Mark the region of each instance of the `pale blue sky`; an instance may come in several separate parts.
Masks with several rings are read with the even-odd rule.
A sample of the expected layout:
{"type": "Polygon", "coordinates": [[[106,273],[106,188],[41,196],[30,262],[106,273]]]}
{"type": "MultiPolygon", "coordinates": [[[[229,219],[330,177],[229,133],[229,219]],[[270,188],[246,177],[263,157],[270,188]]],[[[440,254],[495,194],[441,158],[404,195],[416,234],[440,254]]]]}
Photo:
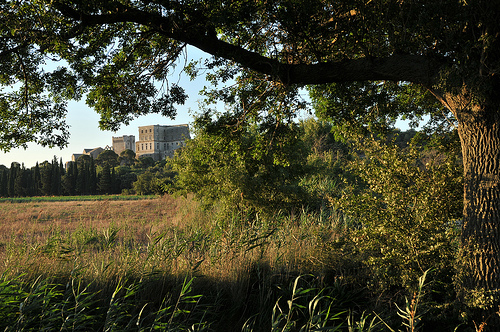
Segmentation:
{"type": "Polygon", "coordinates": [[[70,102],[67,121],[70,126],[71,135],[68,147],[63,149],[55,148],[45,148],[35,144],[29,144],[27,149],[12,149],[9,153],[0,152],[0,164],[10,167],[11,163],[15,161],[20,163],[24,163],[27,168],[35,165],[37,161],[40,163],[46,160],[52,160],[54,155],[61,159],[65,162],[71,160],[72,153],[82,153],[83,149],[88,148],[104,147],[107,145],[112,146],[112,136],[134,135],[138,138],[138,126],[158,124],[166,125],[190,123],[192,119],[188,112],[190,106],[194,111],[197,107],[196,102],[197,95],[190,94],[189,103],[178,108],[178,115],[174,121],[156,114],[152,115],[143,116],[131,122],[130,126],[122,126],[120,130],[116,132],[108,131],[101,131],[98,127],[99,116],[83,102],[70,102]]]}

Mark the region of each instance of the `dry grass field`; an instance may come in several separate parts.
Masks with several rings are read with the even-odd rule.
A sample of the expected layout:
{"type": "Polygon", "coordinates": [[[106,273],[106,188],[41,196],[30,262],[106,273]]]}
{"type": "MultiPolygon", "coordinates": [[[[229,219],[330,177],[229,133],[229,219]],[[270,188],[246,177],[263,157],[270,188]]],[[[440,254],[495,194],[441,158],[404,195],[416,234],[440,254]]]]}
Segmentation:
{"type": "Polygon", "coordinates": [[[151,269],[166,265],[170,268],[170,263],[156,259],[153,265],[150,253],[152,244],[161,245],[159,238],[171,232],[178,233],[186,226],[181,220],[191,217],[184,203],[182,212],[179,205],[186,202],[184,198],[173,199],[167,196],[162,198],[139,201],[95,201],[16,203],[0,203],[0,251],[3,273],[49,274],[54,276],[76,271],[96,280],[104,275],[136,272],[140,274],[145,271],[135,271],[139,264],[144,270],[151,261],[151,269]]]}
{"type": "MultiPolygon", "coordinates": [[[[175,299],[184,280],[194,278],[194,291],[210,302],[211,311],[223,314],[214,320],[223,320],[228,328],[233,324],[243,325],[247,318],[259,311],[261,307],[272,308],[278,296],[275,291],[290,283],[300,274],[320,272],[333,260],[327,245],[339,235],[337,222],[331,217],[302,214],[295,216],[278,216],[250,221],[241,219],[238,215],[219,214],[216,209],[204,210],[194,198],[164,196],[154,199],[131,201],[112,200],[108,201],[35,202],[27,203],[0,203],[0,274],[4,283],[10,285],[13,279],[34,286],[40,280],[59,285],[80,284],[103,301],[111,303],[119,288],[128,299],[128,291],[134,290],[134,301],[141,303],[156,303],[157,315],[166,298],[175,299]],[[121,287],[126,284],[140,285],[140,292],[131,286],[125,292],[121,287]]],[[[141,307],[133,307],[131,312],[138,312],[141,307]]],[[[0,279],[0,297],[2,288],[0,279]]]]}
{"type": "Polygon", "coordinates": [[[274,220],[258,220],[252,223],[239,221],[237,216],[218,217],[215,211],[203,211],[198,202],[191,198],[165,196],[160,198],[140,201],[94,201],[15,203],[0,203],[0,273],[11,275],[27,274],[31,279],[41,275],[45,277],[64,277],[74,273],[85,279],[105,284],[123,277],[141,278],[146,275],[159,272],[172,275],[201,275],[206,278],[236,282],[249,275],[246,271],[255,268],[256,264],[279,272],[294,271],[310,272],[324,265],[321,244],[334,235],[331,223],[319,222],[315,218],[299,217],[278,217],[274,220]]]}

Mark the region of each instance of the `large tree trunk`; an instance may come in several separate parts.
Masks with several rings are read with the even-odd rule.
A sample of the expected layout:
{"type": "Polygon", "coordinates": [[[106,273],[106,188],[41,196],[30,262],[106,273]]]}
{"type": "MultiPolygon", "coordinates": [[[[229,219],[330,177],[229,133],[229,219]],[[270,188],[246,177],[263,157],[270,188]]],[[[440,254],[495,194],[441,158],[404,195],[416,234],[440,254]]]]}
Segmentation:
{"type": "Polygon", "coordinates": [[[459,133],[462,147],[464,170],[464,217],[462,229],[461,248],[461,253],[459,257],[459,272],[458,277],[460,294],[470,308],[478,308],[474,318],[479,327],[480,322],[487,321],[488,330],[493,330],[493,326],[500,329],[498,311],[500,288],[500,117],[497,111],[469,108],[466,113],[459,114],[459,133]]]}

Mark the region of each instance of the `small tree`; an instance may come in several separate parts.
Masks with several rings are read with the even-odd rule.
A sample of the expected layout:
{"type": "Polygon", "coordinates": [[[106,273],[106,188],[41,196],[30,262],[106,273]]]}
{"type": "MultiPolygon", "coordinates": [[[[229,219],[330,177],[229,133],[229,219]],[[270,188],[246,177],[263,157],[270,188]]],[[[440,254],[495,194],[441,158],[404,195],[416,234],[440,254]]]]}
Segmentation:
{"type": "Polygon", "coordinates": [[[136,157],[136,153],[128,148],[120,153],[120,155],[118,159],[120,166],[132,166],[135,162],[136,157]]]}
{"type": "Polygon", "coordinates": [[[118,166],[119,162],[119,160],[118,156],[114,151],[110,150],[104,150],[99,154],[95,160],[95,164],[98,166],[104,167],[104,165],[108,165],[109,168],[112,168],[118,166]]]}
{"type": "Polygon", "coordinates": [[[138,176],[136,181],[133,184],[133,188],[136,194],[141,195],[146,195],[156,193],[161,189],[157,187],[158,183],[153,173],[149,171],[147,171],[138,176]]]}
{"type": "Polygon", "coordinates": [[[268,211],[302,204],[305,194],[297,184],[304,173],[304,166],[307,154],[299,138],[300,128],[293,122],[286,124],[270,121],[252,125],[239,122],[239,117],[225,113],[216,120],[212,120],[211,113],[205,113],[195,121],[196,137],[188,142],[186,147],[171,162],[174,171],[178,173],[176,185],[202,197],[209,203],[215,200],[222,200],[228,208],[268,210],[268,211]]]}

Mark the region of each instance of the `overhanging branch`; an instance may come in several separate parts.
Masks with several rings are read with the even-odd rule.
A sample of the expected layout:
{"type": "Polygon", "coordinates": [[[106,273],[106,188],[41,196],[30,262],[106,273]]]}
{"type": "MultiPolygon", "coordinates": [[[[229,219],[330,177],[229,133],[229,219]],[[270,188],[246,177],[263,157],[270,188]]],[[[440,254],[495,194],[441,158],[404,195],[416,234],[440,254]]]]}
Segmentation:
{"type": "Polygon", "coordinates": [[[132,22],[146,26],[168,37],[191,45],[212,55],[234,61],[245,67],[270,76],[273,80],[279,80],[286,84],[318,84],[340,82],[389,80],[394,81],[406,81],[431,86],[435,75],[441,64],[433,59],[423,55],[404,55],[396,54],[381,58],[362,58],[339,61],[310,64],[291,64],[283,63],[276,59],[259,54],[221,40],[212,31],[208,31],[207,24],[198,18],[196,22],[185,21],[179,18],[143,11],[130,7],[120,6],[115,13],[105,14],[90,14],[82,13],[64,4],[59,3],[57,7],[61,12],[84,25],[90,26],[102,24],[110,24],[122,22],[132,22]]]}

